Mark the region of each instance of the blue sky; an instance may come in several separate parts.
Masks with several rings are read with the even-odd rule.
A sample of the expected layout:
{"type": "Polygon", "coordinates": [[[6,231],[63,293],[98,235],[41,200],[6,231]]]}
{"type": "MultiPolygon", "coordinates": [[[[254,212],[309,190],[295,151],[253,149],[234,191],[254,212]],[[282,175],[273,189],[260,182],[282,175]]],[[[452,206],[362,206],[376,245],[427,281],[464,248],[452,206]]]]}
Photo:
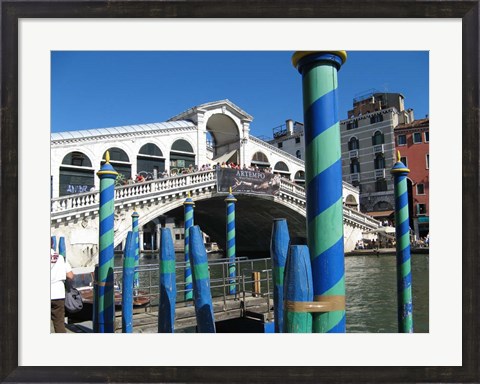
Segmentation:
{"type": "MultiPolygon", "coordinates": [[[[161,122],[196,105],[227,98],[252,116],[251,133],[256,136],[271,136],[274,127],[284,124],[287,119],[303,122],[301,76],[291,64],[292,51],[202,51],[120,52],[57,51],[52,53],[51,82],[51,127],[53,132],[161,122]]],[[[414,108],[415,118],[422,118],[429,113],[429,60],[427,51],[347,51],[348,59],[339,72],[339,118],[345,119],[354,97],[372,90],[402,93],[405,97],[405,108],[414,108]]]]}

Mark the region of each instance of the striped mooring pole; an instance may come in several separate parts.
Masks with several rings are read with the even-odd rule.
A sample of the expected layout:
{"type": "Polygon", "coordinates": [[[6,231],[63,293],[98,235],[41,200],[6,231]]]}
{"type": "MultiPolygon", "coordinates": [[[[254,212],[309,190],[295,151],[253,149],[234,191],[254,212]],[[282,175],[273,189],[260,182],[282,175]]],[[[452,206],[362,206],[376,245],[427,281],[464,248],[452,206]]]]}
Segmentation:
{"type": "Polygon", "coordinates": [[[158,333],[174,333],[175,314],[176,294],[176,274],[175,253],[173,241],[170,229],[168,228],[161,228],[160,246],[159,255],[159,286],[160,290],[158,314],[158,333]]]}
{"type": "Polygon", "coordinates": [[[123,268],[122,291],[122,333],[133,333],[133,285],[135,265],[135,250],[136,248],[134,238],[135,234],[131,231],[129,231],[127,237],[124,252],[123,268]]]}
{"type": "Polygon", "coordinates": [[[185,269],[184,273],[185,287],[185,293],[184,295],[185,301],[193,300],[192,281],[192,277],[190,251],[189,230],[194,224],[194,203],[189,192],[186,199],[184,203],[184,241],[185,269]]]}
{"type": "Polygon", "coordinates": [[[272,230],[270,249],[270,253],[273,267],[274,299],[274,305],[275,333],[283,333],[283,318],[284,278],[285,267],[290,239],[288,230],[287,219],[274,219],[272,230]]]}
{"type": "Polygon", "coordinates": [[[139,263],[140,248],[139,239],[139,214],[135,211],[131,214],[132,219],[132,223],[133,241],[135,247],[134,258],[134,266],[135,268],[133,280],[133,287],[138,289],[139,285],[139,271],[138,273],[139,263]]]}
{"type": "Polygon", "coordinates": [[[308,246],[304,245],[295,245],[290,246],[285,268],[284,303],[284,333],[312,333],[312,313],[310,313],[309,308],[312,303],[313,297],[313,289],[311,265],[308,246]]]}
{"type": "Polygon", "coordinates": [[[110,163],[110,155],[108,150],[105,155],[106,162],[96,174],[100,178],[99,229],[99,262],[97,270],[97,277],[95,283],[95,298],[97,302],[94,306],[96,312],[94,327],[95,332],[102,333],[114,333],[114,327],[115,310],[114,301],[114,216],[114,186],[115,180],[118,174],[110,163]]]}
{"type": "Polygon", "coordinates": [[[193,280],[194,301],[197,324],[197,329],[198,333],[214,333],[216,332],[211,292],[209,270],[206,250],[204,245],[202,232],[199,226],[193,226],[189,229],[190,255],[192,264],[193,280]]]}
{"type": "Polygon", "coordinates": [[[412,284],[411,267],[410,236],[408,194],[407,183],[406,177],[410,171],[400,160],[400,153],[398,150],[397,155],[397,161],[392,168],[391,173],[394,178],[395,204],[396,249],[397,285],[397,305],[398,327],[399,333],[413,333],[413,316],[412,293],[411,282],[412,284]]]}
{"type": "Polygon", "coordinates": [[[313,333],[346,333],[345,304],[344,247],[343,230],[342,177],[340,134],[337,95],[337,73],[347,57],[346,51],[297,51],[292,58],[292,63],[302,75],[306,161],[305,161],[307,205],[307,240],[311,258],[314,292],[314,301],[329,303],[335,303],[333,311],[313,314],[313,333]]]}
{"type": "Polygon", "coordinates": [[[65,239],[62,235],[59,239],[58,250],[59,255],[63,256],[63,257],[66,261],[66,248],[65,239]]]}
{"type": "Polygon", "coordinates": [[[235,265],[236,251],[236,245],[235,222],[235,204],[237,200],[232,193],[232,189],[230,186],[229,193],[225,199],[226,207],[226,232],[227,258],[229,261],[229,294],[236,294],[236,269],[235,265]]]}

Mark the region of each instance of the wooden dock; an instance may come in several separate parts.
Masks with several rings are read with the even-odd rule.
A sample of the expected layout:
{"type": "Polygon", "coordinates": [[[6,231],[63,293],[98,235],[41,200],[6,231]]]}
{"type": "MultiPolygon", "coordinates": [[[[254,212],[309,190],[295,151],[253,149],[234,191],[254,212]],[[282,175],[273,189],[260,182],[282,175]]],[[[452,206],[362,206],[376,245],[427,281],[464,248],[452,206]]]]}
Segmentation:
{"type": "MultiPolygon", "coordinates": [[[[225,297],[213,298],[212,303],[216,322],[242,318],[249,318],[264,322],[268,322],[273,320],[273,300],[266,297],[256,297],[251,294],[247,294],[235,297],[234,295],[225,297]]],[[[158,315],[158,306],[149,306],[141,308],[135,308],[133,312],[133,333],[157,333],[158,315]]],[[[175,312],[175,332],[195,332],[196,321],[194,303],[192,301],[187,303],[178,303],[175,312]]],[[[72,322],[67,325],[68,332],[74,333],[93,332],[93,325],[91,320],[77,322],[72,322]]],[[[115,326],[115,333],[122,333],[122,311],[116,311],[115,326]]]]}

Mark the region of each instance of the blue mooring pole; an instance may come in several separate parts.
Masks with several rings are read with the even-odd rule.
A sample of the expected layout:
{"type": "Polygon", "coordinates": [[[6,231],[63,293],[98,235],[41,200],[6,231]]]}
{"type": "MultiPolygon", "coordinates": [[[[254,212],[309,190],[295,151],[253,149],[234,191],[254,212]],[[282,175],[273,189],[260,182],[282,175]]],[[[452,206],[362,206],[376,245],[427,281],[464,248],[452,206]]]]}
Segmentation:
{"type": "Polygon", "coordinates": [[[272,229],[270,252],[273,268],[274,294],[274,309],[275,329],[275,333],[283,333],[283,300],[284,278],[285,266],[290,239],[288,230],[287,219],[274,219],[272,229]]]}
{"type": "Polygon", "coordinates": [[[185,201],[184,202],[184,252],[185,268],[184,272],[185,290],[184,297],[186,301],[193,299],[192,284],[191,259],[189,249],[190,247],[189,234],[189,230],[194,224],[194,209],[195,205],[193,201],[189,192],[185,201]]]}
{"type": "Polygon", "coordinates": [[[62,235],[59,239],[58,250],[59,255],[63,256],[63,257],[66,261],[66,248],[65,239],[62,235]]]}
{"type": "Polygon", "coordinates": [[[290,246],[285,268],[284,293],[284,333],[312,333],[312,314],[309,310],[309,305],[312,304],[313,296],[313,290],[312,273],[309,250],[306,245],[295,245],[290,246]]]}
{"type": "Polygon", "coordinates": [[[236,294],[236,268],[235,264],[236,254],[236,244],[235,221],[235,204],[237,200],[232,193],[232,189],[230,186],[229,194],[225,200],[226,204],[226,214],[227,218],[226,231],[226,236],[227,254],[226,256],[229,261],[229,294],[236,294]]]}
{"type": "Polygon", "coordinates": [[[174,333],[175,314],[176,294],[176,274],[175,253],[173,241],[170,229],[168,228],[161,228],[160,236],[159,265],[159,286],[160,292],[158,314],[158,333],[174,333]]]}
{"type": "Polygon", "coordinates": [[[408,198],[408,191],[406,177],[410,171],[400,160],[400,153],[398,150],[397,155],[397,161],[394,165],[391,172],[394,178],[395,204],[396,247],[397,286],[397,305],[398,327],[399,333],[413,333],[413,317],[411,264],[410,241],[409,211],[408,198]]]}
{"type": "Polygon", "coordinates": [[[189,228],[190,256],[191,260],[193,281],[194,301],[197,323],[197,331],[200,333],[216,333],[210,285],[210,279],[208,265],[207,255],[204,244],[202,233],[199,226],[194,226],[189,228]]]}
{"type": "Polygon", "coordinates": [[[57,249],[57,243],[56,236],[51,236],[51,247],[56,253],[57,249]]]}
{"type": "Polygon", "coordinates": [[[132,220],[133,243],[135,244],[135,252],[134,256],[135,262],[134,281],[133,279],[134,288],[138,289],[140,283],[139,282],[139,274],[138,270],[139,266],[140,248],[139,239],[139,214],[135,211],[131,214],[132,220]]]}
{"type": "Polygon", "coordinates": [[[129,231],[127,237],[124,252],[123,269],[122,292],[122,333],[133,333],[133,289],[134,281],[135,259],[135,254],[136,246],[134,238],[135,234],[131,231],[129,231]]]}

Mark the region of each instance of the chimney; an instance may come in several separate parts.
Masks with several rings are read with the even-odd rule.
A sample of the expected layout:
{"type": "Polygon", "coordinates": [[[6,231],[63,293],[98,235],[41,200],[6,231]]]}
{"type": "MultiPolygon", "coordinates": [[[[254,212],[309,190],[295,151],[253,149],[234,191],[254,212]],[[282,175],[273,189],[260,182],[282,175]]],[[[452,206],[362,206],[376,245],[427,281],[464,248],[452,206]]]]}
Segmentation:
{"type": "Polygon", "coordinates": [[[292,119],[288,119],[287,121],[286,119],[286,126],[288,135],[292,135],[293,133],[294,126],[293,121],[292,119]]]}

